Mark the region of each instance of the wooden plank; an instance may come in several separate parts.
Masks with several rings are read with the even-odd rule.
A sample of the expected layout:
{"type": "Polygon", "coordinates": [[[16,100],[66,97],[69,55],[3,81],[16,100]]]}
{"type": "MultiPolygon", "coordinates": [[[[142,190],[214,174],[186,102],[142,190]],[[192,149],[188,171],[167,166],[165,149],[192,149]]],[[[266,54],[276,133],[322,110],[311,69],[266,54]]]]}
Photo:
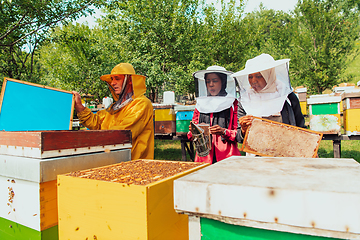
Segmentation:
{"type": "Polygon", "coordinates": [[[194,111],[178,111],[176,114],[176,121],[181,120],[192,120],[194,111]]]}
{"type": "Polygon", "coordinates": [[[307,105],[306,101],[304,102],[300,102],[301,111],[303,115],[307,115],[307,105]]]}
{"type": "Polygon", "coordinates": [[[306,97],[307,93],[305,92],[300,92],[302,93],[298,93],[298,97],[300,102],[304,102],[305,101],[306,103],[307,98],[306,97]]]}
{"type": "Polygon", "coordinates": [[[323,134],[294,126],[276,122],[269,120],[255,117],[247,131],[242,146],[241,150],[250,153],[262,156],[289,157],[316,157],[320,142],[323,134]]]}
{"type": "Polygon", "coordinates": [[[40,232],[40,219],[41,217],[40,212],[40,208],[39,183],[21,180],[22,179],[3,177],[5,176],[0,176],[0,196],[4,196],[0,198],[0,217],[9,220],[40,232]],[[11,202],[9,199],[9,195],[11,191],[13,192],[11,202]]]}
{"type": "Polygon", "coordinates": [[[159,109],[173,109],[174,107],[174,105],[170,104],[153,104],[153,108],[154,110],[159,109]]]}
{"type": "Polygon", "coordinates": [[[31,83],[9,78],[4,78],[3,93],[1,104],[0,121],[0,129],[7,131],[23,131],[46,130],[70,130],[72,125],[74,98],[71,92],[31,83]],[[21,112],[17,108],[12,106],[21,106],[21,112]]]}
{"type": "Polygon", "coordinates": [[[57,185],[56,181],[58,180],[54,180],[52,181],[40,183],[40,217],[41,217],[40,222],[40,230],[42,231],[51,227],[59,225],[58,224],[57,202],[57,185]]]}
{"type": "Polygon", "coordinates": [[[324,115],[311,115],[310,118],[310,129],[314,131],[320,132],[324,134],[336,134],[340,133],[341,129],[341,121],[340,114],[328,114],[324,115]]]}
{"type": "Polygon", "coordinates": [[[122,144],[131,143],[131,130],[93,130],[89,131],[85,130],[79,131],[56,131],[10,132],[0,132],[0,145],[38,148],[42,151],[60,150],[67,149],[80,148],[98,146],[122,144]]]}
{"type": "Polygon", "coordinates": [[[350,101],[350,109],[360,109],[360,97],[356,98],[351,98],[350,101]]]}
{"type": "Polygon", "coordinates": [[[290,158],[248,157],[234,156],[224,160],[174,181],[174,206],[177,211],[190,213],[194,215],[207,214],[221,218],[227,217],[231,218],[229,223],[250,226],[279,231],[294,232],[301,234],[307,234],[311,231],[316,231],[316,235],[349,239],[360,239],[360,208],[358,203],[360,199],[360,187],[357,183],[360,179],[360,164],[352,159],[290,158]]]}
{"type": "Polygon", "coordinates": [[[174,109],[170,108],[168,109],[155,109],[155,122],[160,121],[175,121],[176,119],[176,117],[174,109]]]}
{"type": "Polygon", "coordinates": [[[141,239],[147,239],[147,227],[146,210],[147,192],[144,186],[122,184],[96,180],[59,175],[58,180],[58,204],[59,226],[59,239],[115,239],[120,238],[124,240],[141,239]]]}
{"type": "Polygon", "coordinates": [[[349,109],[345,110],[343,115],[344,129],[346,131],[347,135],[359,135],[360,133],[360,120],[359,122],[360,116],[360,109],[349,109]]]}
{"type": "Polygon", "coordinates": [[[0,155],[0,176],[12,178],[16,178],[39,183],[44,182],[52,181],[57,179],[57,175],[67,173],[73,171],[82,170],[97,167],[113,164],[126,161],[130,161],[131,157],[131,149],[124,149],[124,150],[78,155],[45,159],[38,159],[14,156],[0,155]]]}
{"type": "Polygon", "coordinates": [[[154,130],[155,134],[176,134],[176,121],[155,121],[155,126],[154,130]]]}
{"type": "Polygon", "coordinates": [[[339,103],[325,103],[323,104],[313,104],[312,107],[312,111],[311,115],[317,115],[334,114],[339,114],[339,103]]]}
{"type": "Polygon", "coordinates": [[[190,121],[192,120],[177,120],[176,123],[176,133],[179,134],[187,134],[189,130],[190,121]]]}
{"type": "Polygon", "coordinates": [[[294,240],[306,240],[304,239],[313,240],[335,240],[339,238],[332,238],[316,236],[300,234],[287,232],[266,230],[267,229],[262,229],[251,227],[240,226],[226,223],[206,218],[201,218],[200,220],[201,234],[202,238],[209,240],[225,239],[230,240],[246,239],[267,240],[291,239],[294,240]]]}
{"type": "Polygon", "coordinates": [[[103,181],[81,177],[83,173],[88,174],[88,170],[78,172],[78,177],[74,177],[63,175],[58,175],[58,198],[59,220],[59,233],[60,239],[84,239],[88,238],[107,239],[188,239],[187,228],[187,216],[175,213],[173,205],[173,180],[204,167],[209,164],[181,163],[174,161],[138,160],[140,161],[132,161],[125,164],[119,164],[92,169],[91,172],[97,174],[106,170],[106,176],[103,176],[103,181]],[[149,179],[149,171],[134,164],[142,161],[156,165],[160,175],[164,171],[168,171],[162,174],[169,174],[169,176],[162,179],[155,176],[152,183],[144,185],[136,185],[132,183],[121,183],[114,181],[114,177],[118,180],[119,176],[115,176],[114,172],[118,167],[131,170],[127,171],[128,174],[132,173],[131,177],[139,173],[141,177],[138,183],[143,179],[149,179]],[[177,174],[171,174],[168,167],[170,164],[189,166],[196,166],[177,174]]]}
{"type": "Polygon", "coordinates": [[[57,226],[52,227],[40,232],[22,225],[17,223],[0,217],[0,239],[13,240],[30,240],[28,239],[35,240],[57,240],[58,238],[58,230],[57,226]]]}
{"type": "Polygon", "coordinates": [[[148,239],[159,239],[188,240],[188,219],[187,215],[180,214],[175,212],[174,208],[173,193],[173,178],[167,180],[148,187],[147,217],[148,221],[148,239]]]}

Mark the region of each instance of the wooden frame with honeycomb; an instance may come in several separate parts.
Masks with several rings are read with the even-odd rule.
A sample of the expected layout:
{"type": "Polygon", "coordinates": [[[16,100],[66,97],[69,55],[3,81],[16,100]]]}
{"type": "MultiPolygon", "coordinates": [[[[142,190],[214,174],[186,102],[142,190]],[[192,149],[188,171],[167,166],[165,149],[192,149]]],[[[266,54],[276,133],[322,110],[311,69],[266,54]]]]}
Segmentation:
{"type": "Polygon", "coordinates": [[[294,126],[273,121],[261,118],[255,117],[251,125],[247,130],[241,150],[242,151],[262,156],[279,157],[303,157],[312,158],[316,157],[320,142],[322,138],[323,134],[318,132],[294,126]]]}

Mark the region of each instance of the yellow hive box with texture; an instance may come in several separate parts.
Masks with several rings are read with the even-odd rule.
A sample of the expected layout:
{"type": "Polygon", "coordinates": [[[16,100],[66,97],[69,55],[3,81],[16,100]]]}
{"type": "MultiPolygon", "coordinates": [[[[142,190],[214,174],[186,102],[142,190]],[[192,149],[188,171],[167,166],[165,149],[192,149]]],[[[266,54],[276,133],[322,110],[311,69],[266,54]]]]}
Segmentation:
{"type": "Polygon", "coordinates": [[[174,110],[175,109],[169,108],[167,109],[155,109],[155,121],[174,121],[176,120],[176,116],[174,110]]]}
{"type": "Polygon", "coordinates": [[[303,115],[307,115],[307,103],[305,100],[304,102],[300,102],[301,111],[303,115]]]}
{"type": "Polygon", "coordinates": [[[59,239],[130,239],[152,239],[175,240],[188,239],[188,219],[187,215],[175,213],[173,199],[173,181],[178,178],[209,165],[203,163],[151,160],[134,160],[129,162],[76,172],[58,176],[58,205],[59,227],[59,239]]]}
{"type": "Polygon", "coordinates": [[[360,121],[359,123],[360,116],[360,109],[346,109],[343,114],[344,130],[346,131],[347,135],[359,135],[360,133],[360,121]]]}

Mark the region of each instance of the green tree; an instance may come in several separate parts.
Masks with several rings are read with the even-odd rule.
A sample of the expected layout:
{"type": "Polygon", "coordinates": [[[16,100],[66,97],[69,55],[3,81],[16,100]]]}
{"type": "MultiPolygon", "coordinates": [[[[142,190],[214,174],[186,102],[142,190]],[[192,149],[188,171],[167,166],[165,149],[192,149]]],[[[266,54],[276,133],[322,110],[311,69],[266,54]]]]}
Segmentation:
{"type": "Polygon", "coordinates": [[[292,74],[296,82],[299,84],[307,86],[310,93],[320,93],[329,88],[337,84],[341,75],[345,70],[347,65],[348,57],[354,50],[354,43],[359,37],[359,10],[357,9],[354,1],[340,0],[300,0],[295,10],[296,29],[293,33],[294,37],[293,46],[291,50],[292,66],[292,74]]]}
{"type": "Polygon", "coordinates": [[[102,31],[97,28],[91,29],[86,25],[74,24],[68,24],[67,26],[59,27],[52,32],[50,40],[42,46],[40,51],[41,55],[41,83],[46,85],[68,90],[74,90],[80,93],[94,95],[99,101],[105,96],[110,96],[110,93],[105,83],[99,79],[101,75],[108,74],[121,58],[121,54],[108,38],[103,36],[102,31]]]}
{"type": "Polygon", "coordinates": [[[59,23],[73,20],[92,11],[90,6],[100,6],[101,0],[93,0],[87,1],[81,0],[59,1],[43,1],[37,0],[33,1],[25,0],[2,0],[0,7],[0,74],[7,77],[16,78],[25,78],[29,81],[36,81],[39,75],[33,76],[36,66],[36,49],[47,36],[47,33],[50,28],[55,26],[59,23]]]}
{"type": "Polygon", "coordinates": [[[107,11],[107,15],[102,20],[100,25],[103,29],[105,34],[111,36],[118,41],[120,46],[126,53],[125,60],[133,64],[138,73],[147,75],[147,87],[149,98],[156,102],[158,96],[164,91],[169,90],[173,90],[177,94],[183,91],[188,91],[193,92],[193,88],[190,84],[191,76],[187,68],[191,60],[193,52],[193,46],[196,42],[198,38],[197,25],[197,14],[198,2],[191,0],[180,1],[178,0],[156,0],[152,1],[131,0],[124,2],[114,3],[107,11]]]}

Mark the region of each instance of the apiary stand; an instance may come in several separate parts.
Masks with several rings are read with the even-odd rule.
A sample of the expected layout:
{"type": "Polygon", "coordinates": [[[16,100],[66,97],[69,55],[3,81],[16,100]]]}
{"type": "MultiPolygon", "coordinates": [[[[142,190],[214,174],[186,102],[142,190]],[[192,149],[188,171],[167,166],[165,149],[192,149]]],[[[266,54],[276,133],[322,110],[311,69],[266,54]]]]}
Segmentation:
{"type": "Polygon", "coordinates": [[[360,197],[360,165],[352,159],[289,158],[253,157],[238,157],[234,156],[224,160],[174,181],[174,207],[177,212],[189,214],[189,240],[212,239],[317,239],[335,238],[342,239],[360,239],[360,209],[359,205],[360,197]]]}
{"type": "Polygon", "coordinates": [[[57,181],[57,175],[69,172],[112,164],[131,160],[131,131],[116,130],[118,131],[57,131],[35,132],[0,132],[0,239],[13,240],[29,239],[34,240],[54,240],[58,239],[57,181]]]}

